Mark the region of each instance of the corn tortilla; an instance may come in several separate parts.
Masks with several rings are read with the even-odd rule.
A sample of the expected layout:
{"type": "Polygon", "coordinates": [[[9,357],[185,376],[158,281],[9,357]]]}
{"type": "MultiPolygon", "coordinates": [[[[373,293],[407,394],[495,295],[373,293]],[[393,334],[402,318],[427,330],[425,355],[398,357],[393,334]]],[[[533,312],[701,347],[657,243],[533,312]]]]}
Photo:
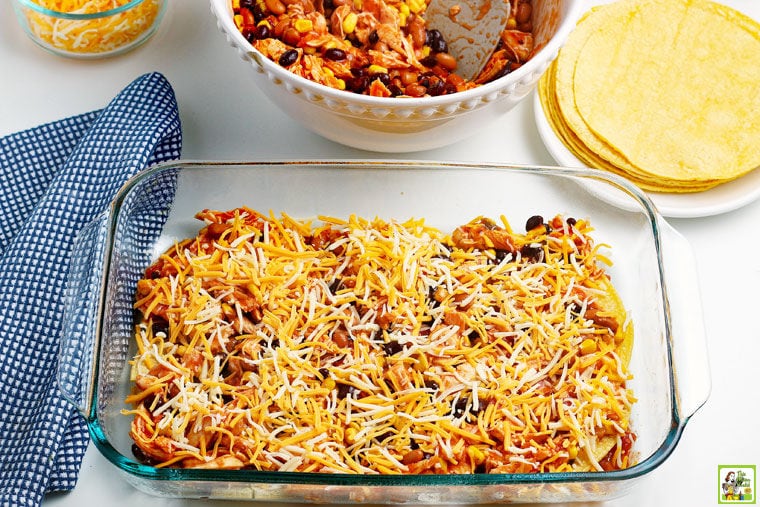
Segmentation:
{"type": "MultiPolygon", "coordinates": [[[[692,185],[689,190],[674,182],[664,181],[653,184],[647,176],[639,177],[635,169],[630,165],[625,169],[615,164],[612,160],[618,160],[619,165],[625,163],[619,154],[615,154],[614,150],[605,159],[601,153],[607,153],[608,147],[602,141],[595,137],[596,141],[594,150],[584,143],[566,121],[559,108],[555,93],[556,61],[549,67],[538,83],[538,94],[544,113],[556,134],[565,146],[582,162],[587,166],[608,171],[627,178],[644,190],[657,192],[662,191],[674,192],[693,191],[697,185],[692,185]]],[[[720,181],[710,181],[700,186],[698,190],[705,190],[717,185],[720,181]]],[[[594,135],[587,129],[588,135],[594,135]]]]}
{"type": "Polygon", "coordinates": [[[584,163],[624,175],[646,190],[670,192],[689,192],[702,191],[745,174],[760,166],[760,52],[760,25],[733,9],[705,0],[621,0],[594,8],[582,18],[553,65],[539,82],[539,96],[548,119],[562,140],[584,163]]]}

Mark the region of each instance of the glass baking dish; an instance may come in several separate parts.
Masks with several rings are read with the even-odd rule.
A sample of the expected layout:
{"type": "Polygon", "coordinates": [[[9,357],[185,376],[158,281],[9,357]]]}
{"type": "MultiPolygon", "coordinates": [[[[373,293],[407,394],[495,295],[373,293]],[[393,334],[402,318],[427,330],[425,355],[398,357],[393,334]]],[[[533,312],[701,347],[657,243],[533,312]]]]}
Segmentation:
{"type": "Polygon", "coordinates": [[[328,503],[412,503],[416,504],[595,501],[618,497],[669,457],[689,419],[708,398],[710,381],[694,256],[687,242],[660,216],[647,196],[627,181],[605,173],[582,169],[401,161],[239,162],[180,161],[154,166],[135,176],[122,188],[107,211],[81,231],[72,258],[58,378],[62,392],[85,416],[94,445],[132,485],[146,493],[168,497],[328,503]],[[192,217],[202,209],[229,209],[240,206],[305,218],[320,214],[345,217],[351,214],[388,219],[424,218],[428,224],[448,231],[478,216],[505,217],[513,224],[523,224],[531,215],[564,215],[590,219],[596,242],[610,245],[612,265],[608,271],[634,323],[635,337],[630,367],[634,379],[629,384],[637,398],[630,421],[637,436],[633,449],[638,464],[623,470],[606,472],[440,475],[364,475],[156,468],[139,462],[132,456],[128,417],[120,413],[130,389],[128,361],[134,353],[133,304],[136,283],[150,263],[177,240],[195,235],[203,224],[192,217]]]}

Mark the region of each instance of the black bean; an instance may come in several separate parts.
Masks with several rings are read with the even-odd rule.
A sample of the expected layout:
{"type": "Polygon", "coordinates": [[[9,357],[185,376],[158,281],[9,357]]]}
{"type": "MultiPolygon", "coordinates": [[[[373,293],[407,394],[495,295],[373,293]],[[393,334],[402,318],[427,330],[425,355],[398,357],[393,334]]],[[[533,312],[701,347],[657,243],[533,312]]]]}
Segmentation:
{"type": "MultiPolygon", "coordinates": [[[[434,54],[431,54],[426,57],[423,58],[419,61],[426,67],[431,68],[435,67],[436,64],[437,66],[437,61],[434,54]]],[[[421,77],[420,80],[422,79],[421,77]]]]}
{"type": "Polygon", "coordinates": [[[440,302],[435,295],[438,289],[434,286],[430,286],[428,290],[427,299],[427,305],[429,309],[434,309],[440,307],[440,302]]]}
{"type": "Polygon", "coordinates": [[[329,60],[336,61],[341,61],[346,59],[346,52],[339,48],[328,48],[324,53],[324,57],[329,60]]]}
{"type": "Polygon", "coordinates": [[[361,49],[363,46],[363,42],[356,38],[355,34],[351,34],[347,36],[347,40],[355,47],[361,49]]]}
{"type": "Polygon", "coordinates": [[[568,217],[566,220],[566,223],[571,227],[576,225],[577,221],[576,219],[572,217],[568,217]]]}
{"type": "Polygon", "coordinates": [[[156,465],[157,461],[150,457],[137,446],[137,444],[133,444],[131,448],[132,453],[139,462],[148,465],[156,465]]]}
{"type": "Polygon", "coordinates": [[[432,96],[436,96],[443,95],[445,91],[445,83],[440,80],[431,80],[430,84],[428,87],[428,93],[432,96]]]}
{"type": "Polygon", "coordinates": [[[347,86],[352,92],[357,93],[361,93],[365,91],[368,87],[370,83],[369,77],[365,75],[362,75],[351,78],[350,80],[346,80],[347,86]]]}
{"type": "Polygon", "coordinates": [[[455,417],[459,417],[463,415],[466,411],[467,407],[467,400],[460,398],[452,407],[452,412],[455,417]]]}
{"type": "Polygon", "coordinates": [[[431,29],[426,32],[426,44],[430,46],[438,41],[443,40],[443,37],[440,31],[436,29],[431,29]]]}
{"type": "Polygon", "coordinates": [[[379,443],[381,443],[385,440],[394,436],[393,432],[389,430],[381,434],[374,437],[373,440],[375,440],[379,443]]]}
{"type": "Polygon", "coordinates": [[[539,226],[543,225],[544,221],[543,217],[540,215],[534,215],[527,220],[525,225],[526,231],[530,231],[534,229],[539,226]]]}
{"type": "Polygon", "coordinates": [[[430,45],[431,51],[434,53],[448,53],[448,46],[445,40],[442,37],[434,40],[430,45]]]}
{"type": "Polygon", "coordinates": [[[284,52],[280,57],[278,61],[279,64],[284,67],[288,67],[295,63],[298,59],[299,55],[298,51],[294,49],[291,49],[284,52]]]}
{"type": "Polygon", "coordinates": [[[255,38],[261,40],[266,39],[270,37],[270,30],[268,26],[264,24],[256,26],[255,38]]]}
{"type": "Polygon", "coordinates": [[[509,250],[501,249],[495,249],[494,254],[494,263],[497,264],[501,263],[511,252],[509,250]]]}
{"type": "Polygon", "coordinates": [[[258,23],[266,18],[267,14],[264,10],[262,6],[257,3],[257,4],[252,7],[251,9],[253,13],[254,17],[254,20],[258,23]]]}
{"type": "Polygon", "coordinates": [[[368,40],[371,45],[372,45],[376,44],[379,40],[379,36],[376,30],[373,30],[369,35],[368,40]]]}
{"type": "Polygon", "coordinates": [[[492,79],[494,80],[498,79],[507,75],[512,71],[511,67],[508,62],[507,64],[496,73],[495,72],[495,77],[492,79]]]}
{"type": "Polygon", "coordinates": [[[404,348],[402,344],[395,340],[390,341],[383,344],[383,349],[386,355],[391,356],[403,351],[404,348]]]}
{"type": "Polygon", "coordinates": [[[338,398],[341,399],[346,398],[352,395],[358,391],[353,385],[341,383],[337,383],[336,387],[337,391],[338,398]]]}
{"type": "Polygon", "coordinates": [[[438,383],[435,381],[431,379],[425,379],[424,383],[425,387],[434,391],[438,391],[440,387],[438,383]]]}
{"type": "Polygon", "coordinates": [[[165,333],[168,337],[170,330],[169,323],[162,319],[157,319],[152,322],[151,330],[154,336],[160,333],[165,333]]]}
{"type": "Polygon", "coordinates": [[[543,249],[539,246],[528,245],[524,245],[520,250],[521,256],[525,259],[530,261],[539,262],[543,261],[543,249]]]}
{"type": "Polygon", "coordinates": [[[329,289],[332,294],[333,294],[337,293],[341,288],[342,284],[342,280],[339,278],[337,278],[330,284],[329,289]]]}
{"type": "Polygon", "coordinates": [[[370,79],[373,80],[377,79],[378,80],[386,86],[390,85],[391,83],[391,79],[389,74],[387,73],[373,73],[375,74],[371,74],[370,79]]]}

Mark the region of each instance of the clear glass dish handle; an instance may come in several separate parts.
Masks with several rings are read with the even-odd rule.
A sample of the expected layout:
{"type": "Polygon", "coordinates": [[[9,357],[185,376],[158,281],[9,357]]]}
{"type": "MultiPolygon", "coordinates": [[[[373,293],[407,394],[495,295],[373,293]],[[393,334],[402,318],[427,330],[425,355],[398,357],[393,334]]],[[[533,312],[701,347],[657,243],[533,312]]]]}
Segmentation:
{"type": "Polygon", "coordinates": [[[106,212],[85,226],[76,237],[72,251],[65,295],[65,304],[57,376],[59,388],[65,398],[76,407],[85,417],[89,416],[94,385],[95,366],[98,349],[98,312],[101,301],[108,222],[108,213],[106,212]]]}
{"type": "Polygon", "coordinates": [[[704,326],[697,265],[694,253],[688,241],[671,226],[661,219],[660,224],[665,282],[669,296],[669,313],[672,331],[671,342],[674,377],[678,403],[677,409],[680,419],[685,423],[707,400],[711,390],[711,380],[706,335],[704,326]]]}

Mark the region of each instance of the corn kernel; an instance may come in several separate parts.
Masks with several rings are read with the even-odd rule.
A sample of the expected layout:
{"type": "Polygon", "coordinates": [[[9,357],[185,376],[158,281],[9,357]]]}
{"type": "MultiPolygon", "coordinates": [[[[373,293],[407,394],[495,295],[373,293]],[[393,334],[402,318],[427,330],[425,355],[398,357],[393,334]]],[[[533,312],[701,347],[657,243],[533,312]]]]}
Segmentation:
{"type": "Polygon", "coordinates": [[[410,10],[412,12],[416,14],[421,12],[426,6],[425,0],[408,0],[407,3],[410,10]]]}
{"type": "Polygon", "coordinates": [[[486,457],[482,450],[476,446],[472,445],[467,448],[467,453],[471,460],[474,464],[479,465],[484,462],[486,457]]]}
{"type": "Polygon", "coordinates": [[[295,29],[300,33],[307,33],[313,29],[313,24],[311,20],[307,19],[297,19],[294,23],[295,29]]]}
{"type": "Polygon", "coordinates": [[[353,0],[354,8],[358,11],[362,11],[363,9],[363,1],[361,0],[353,0]]]}
{"type": "Polygon", "coordinates": [[[242,15],[238,14],[237,13],[234,17],[234,21],[236,26],[238,29],[242,29],[243,25],[243,19],[242,15]]]}
{"type": "Polygon", "coordinates": [[[233,10],[239,9],[240,7],[240,0],[233,0],[232,2],[232,6],[233,10]]]}
{"type": "Polygon", "coordinates": [[[388,69],[379,65],[375,64],[371,64],[368,68],[369,73],[372,74],[380,74],[387,73],[388,69]]]}
{"type": "Polygon", "coordinates": [[[431,52],[431,48],[428,46],[424,46],[422,49],[423,58],[429,56],[431,52]]]}
{"type": "Polygon", "coordinates": [[[402,13],[400,13],[399,16],[399,25],[403,27],[407,25],[407,23],[408,15],[406,15],[402,13]]]}
{"type": "Polygon", "coordinates": [[[575,444],[571,444],[568,448],[567,450],[569,459],[574,459],[577,457],[578,453],[578,449],[576,445],[575,444]]]}
{"type": "Polygon", "coordinates": [[[335,388],[336,384],[334,380],[330,377],[329,377],[324,380],[323,385],[326,389],[331,390],[335,388]]]}
{"type": "Polygon", "coordinates": [[[408,5],[404,3],[402,3],[399,7],[399,12],[403,15],[404,15],[408,16],[410,13],[410,9],[408,5]]]}
{"type": "Polygon", "coordinates": [[[358,21],[358,17],[356,13],[351,12],[343,19],[342,26],[344,33],[348,34],[353,33],[356,27],[358,21]]]}
{"type": "Polygon", "coordinates": [[[356,443],[356,438],[362,428],[356,423],[352,422],[346,429],[344,435],[344,441],[350,444],[356,443]]]}
{"type": "Polygon", "coordinates": [[[597,351],[597,345],[595,340],[591,338],[587,338],[581,343],[580,347],[581,353],[585,355],[593,353],[597,351]]]}
{"type": "Polygon", "coordinates": [[[515,29],[516,27],[516,22],[515,18],[511,17],[510,17],[507,22],[507,26],[506,24],[507,29],[515,29]]]}
{"type": "Polygon", "coordinates": [[[345,90],[346,88],[346,84],[345,80],[339,78],[339,79],[336,80],[337,88],[341,90],[345,90]]]}

